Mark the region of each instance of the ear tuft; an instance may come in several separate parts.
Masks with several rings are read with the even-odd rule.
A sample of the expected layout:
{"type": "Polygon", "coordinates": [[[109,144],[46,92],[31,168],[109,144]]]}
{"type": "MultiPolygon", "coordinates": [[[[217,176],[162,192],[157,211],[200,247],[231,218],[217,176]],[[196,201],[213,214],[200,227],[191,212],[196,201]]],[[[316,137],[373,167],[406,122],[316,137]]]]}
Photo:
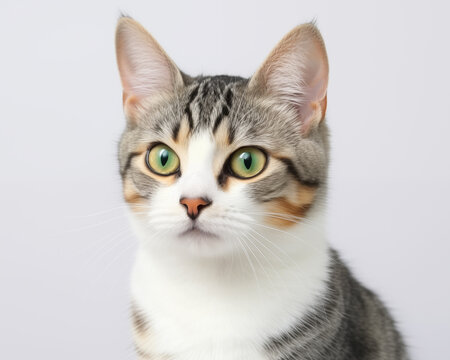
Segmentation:
{"type": "Polygon", "coordinates": [[[125,112],[129,115],[133,113],[140,104],[143,99],[163,95],[175,91],[177,87],[183,84],[181,73],[173,62],[157,42],[138,22],[127,16],[122,16],[118,22],[116,32],[116,51],[117,59],[123,90],[123,97],[125,112]]]}
{"type": "Polygon", "coordinates": [[[251,79],[249,87],[257,92],[274,98],[281,103],[291,106],[297,110],[299,120],[301,124],[301,130],[305,135],[324,118],[326,107],[326,98],[328,79],[328,61],[325,46],[319,31],[313,22],[296,27],[283,38],[272,51],[263,64],[251,79]]]}

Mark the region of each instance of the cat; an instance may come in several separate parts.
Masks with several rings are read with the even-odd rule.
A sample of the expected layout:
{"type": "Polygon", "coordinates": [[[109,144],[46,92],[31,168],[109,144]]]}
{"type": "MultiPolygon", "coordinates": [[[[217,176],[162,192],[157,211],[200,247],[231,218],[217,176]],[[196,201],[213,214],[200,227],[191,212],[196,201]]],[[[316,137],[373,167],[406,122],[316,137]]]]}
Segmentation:
{"type": "Polygon", "coordinates": [[[139,239],[139,247],[131,280],[132,312],[135,346],[139,360],[332,360],[408,360],[407,350],[391,316],[376,295],[359,283],[328,244],[324,227],[329,148],[325,116],[327,104],[328,62],[324,42],[315,24],[309,23],[296,27],[282,39],[250,79],[226,75],[193,77],[181,72],[152,36],[139,23],[128,17],[121,17],[116,30],[117,59],[123,90],[123,106],[127,122],[119,146],[119,162],[125,202],[129,203],[131,224],[139,239]]]}

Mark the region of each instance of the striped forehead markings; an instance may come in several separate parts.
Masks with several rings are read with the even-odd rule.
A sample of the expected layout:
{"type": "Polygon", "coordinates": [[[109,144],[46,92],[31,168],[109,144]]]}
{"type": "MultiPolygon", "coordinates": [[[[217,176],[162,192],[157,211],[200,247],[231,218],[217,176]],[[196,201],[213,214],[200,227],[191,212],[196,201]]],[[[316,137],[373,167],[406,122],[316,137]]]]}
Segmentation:
{"type": "MultiPolygon", "coordinates": [[[[200,84],[197,84],[192,91],[189,96],[189,98],[187,104],[186,104],[184,113],[186,114],[188,123],[189,125],[189,129],[191,132],[194,126],[191,108],[191,105],[197,96],[199,91],[200,84]]],[[[172,137],[174,141],[177,141],[178,135],[180,130],[182,118],[180,120],[176,122],[172,130],[172,137]]]]}
{"type": "Polygon", "coordinates": [[[225,100],[225,101],[222,105],[221,111],[220,112],[216,118],[214,123],[213,130],[213,134],[215,134],[222,121],[224,117],[229,115],[232,104],[233,97],[233,93],[231,87],[228,87],[228,88],[224,96],[225,100]]]}
{"type": "MultiPolygon", "coordinates": [[[[215,134],[224,117],[228,116],[231,110],[234,95],[231,84],[226,85],[214,84],[211,78],[207,78],[195,85],[191,91],[186,104],[184,112],[187,118],[190,132],[212,125],[208,114],[203,115],[205,108],[211,107],[213,102],[220,108],[216,117],[213,123],[213,133],[215,134]]],[[[173,126],[172,133],[172,139],[177,142],[182,120],[181,119],[173,126]]],[[[209,109],[213,112],[213,107],[209,109]]],[[[230,136],[231,141],[234,136],[230,136]]]]}
{"type": "Polygon", "coordinates": [[[189,97],[188,103],[186,104],[185,113],[187,114],[189,126],[191,130],[192,130],[194,126],[193,121],[191,108],[191,104],[195,99],[197,97],[200,85],[197,85],[191,93],[189,97]]]}

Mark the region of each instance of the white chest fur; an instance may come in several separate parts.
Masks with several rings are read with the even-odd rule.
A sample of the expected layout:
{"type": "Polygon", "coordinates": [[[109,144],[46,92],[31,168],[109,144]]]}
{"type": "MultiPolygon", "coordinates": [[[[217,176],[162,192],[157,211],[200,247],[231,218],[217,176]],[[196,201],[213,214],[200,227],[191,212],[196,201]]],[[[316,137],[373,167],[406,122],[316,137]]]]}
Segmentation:
{"type": "Polygon", "coordinates": [[[152,253],[143,245],[139,250],[132,277],[132,298],[149,322],[149,328],[145,335],[136,339],[142,352],[162,357],[169,354],[171,360],[242,360],[256,360],[269,359],[264,346],[271,337],[275,337],[288,329],[304,315],[324,290],[327,275],[328,257],[327,246],[322,234],[315,228],[299,226],[293,239],[293,232],[277,235],[278,248],[283,249],[283,253],[261,249],[250,256],[237,255],[229,259],[202,259],[170,254],[152,253]]]}

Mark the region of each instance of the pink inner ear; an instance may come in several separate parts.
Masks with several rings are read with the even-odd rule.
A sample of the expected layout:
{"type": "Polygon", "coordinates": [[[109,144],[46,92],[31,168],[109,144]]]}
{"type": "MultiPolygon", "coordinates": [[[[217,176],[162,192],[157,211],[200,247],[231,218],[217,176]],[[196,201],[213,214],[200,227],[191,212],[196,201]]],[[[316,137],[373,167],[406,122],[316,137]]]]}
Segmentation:
{"type": "Polygon", "coordinates": [[[250,86],[255,85],[266,90],[269,94],[276,97],[281,101],[292,105],[298,111],[302,132],[306,134],[315,125],[323,119],[326,109],[326,95],[328,79],[328,62],[325,48],[321,36],[313,24],[306,24],[296,28],[283,38],[271,53],[266,61],[252,79],[250,86]]]}
{"type": "Polygon", "coordinates": [[[321,50],[317,48],[317,44],[312,43],[303,56],[306,60],[303,69],[303,76],[305,80],[303,84],[304,89],[304,101],[301,102],[299,106],[299,110],[301,121],[301,127],[302,133],[307,134],[311,129],[313,127],[321,122],[325,115],[327,102],[326,98],[328,78],[328,65],[326,57],[324,59],[321,50]]]}
{"type": "Polygon", "coordinates": [[[314,101],[319,101],[323,99],[326,95],[328,79],[328,67],[323,63],[323,59],[315,57],[317,58],[310,58],[308,62],[310,66],[307,67],[309,74],[305,74],[305,77],[310,80],[307,80],[307,86],[309,94],[308,98],[314,101]]]}
{"type": "Polygon", "coordinates": [[[131,42],[127,47],[124,62],[123,83],[124,89],[127,93],[132,94],[139,98],[147,97],[159,92],[169,91],[173,90],[174,80],[169,67],[169,62],[154,49],[150,46],[142,46],[146,44],[135,43],[131,42]]]}
{"type": "Polygon", "coordinates": [[[123,87],[124,97],[124,106],[130,108],[139,104],[139,101],[145,98],[173,91],[177,83],[182,81],[180,72],[157,42],[146,31],[143,27],[133,20],[128,18],[119,19],[119,22],[116,33],[116,48],[119,70],[123,87]]]}
{"type": "Polygon", "coordinates": [[[301,124],[301,131],[306,135],[312,127],[320,122],[324,116],[326,109],[324,99],[326,95],[328,76],[328,69],[327,62],[317,45],[311,41],[298,42],[292,51],[285,54],[286,58],[282,63],[280,69],[275,67],[272,74],[274,83],[269,86],[283,98],[289,101],[298,111],[301,124]],[[283,76],[277,79],[279,73],[283,76]]]}
{"type": "Polygon", "coordinates": [[[155,49],[154,45],[145,39],[139,39],[139,37],[124,39],[126,42],[118,53],[119,63],[124,90],[128,94],[133,95],[139,98],[150,96],[158,92],[165,91],[170,91],[173,87],[173,78],[169,68],[170,64],[159,51],[155,49]]]}

